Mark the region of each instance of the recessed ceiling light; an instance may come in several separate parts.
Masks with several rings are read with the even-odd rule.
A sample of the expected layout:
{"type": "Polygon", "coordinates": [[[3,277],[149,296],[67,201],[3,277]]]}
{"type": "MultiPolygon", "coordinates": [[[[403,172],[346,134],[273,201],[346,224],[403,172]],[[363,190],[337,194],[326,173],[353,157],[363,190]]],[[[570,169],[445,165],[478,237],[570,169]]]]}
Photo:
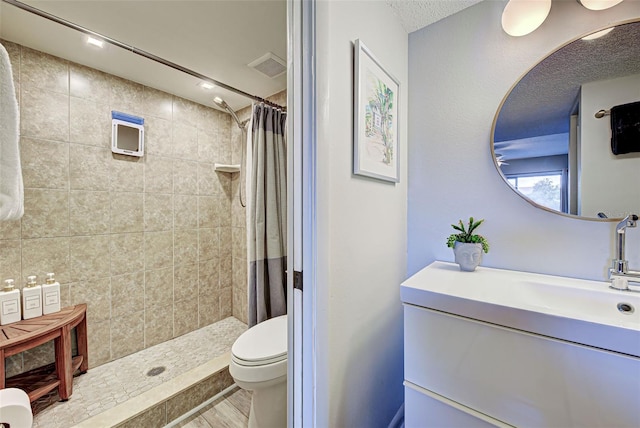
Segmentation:
{"type": "Polygon", "coordinates": [[[102,48],[104,43],[103,41],[93,37],[89,36],[87,39],[87,43],[94,46],[101,48],[102,48]]]}
{"type": "Polygon", "coordinates": [[[611,27],[606,29],[593,33],[582,38],[582,40],[593,40],[602,37],[607,34],[611,32],[615,27],[611,27]]]}
{"type": "Polygon", "coordinates": [[[201,87],[206,90],[210,90],[214,88],[216,86],[208,82],[202,82],[198,85],[201,87]]]}
{"type": "Polygon", "coordinates": [[[590,10],[604,10],[612,7],[622,2],[624,0],[578,0],[584,7],[590,10]]]}

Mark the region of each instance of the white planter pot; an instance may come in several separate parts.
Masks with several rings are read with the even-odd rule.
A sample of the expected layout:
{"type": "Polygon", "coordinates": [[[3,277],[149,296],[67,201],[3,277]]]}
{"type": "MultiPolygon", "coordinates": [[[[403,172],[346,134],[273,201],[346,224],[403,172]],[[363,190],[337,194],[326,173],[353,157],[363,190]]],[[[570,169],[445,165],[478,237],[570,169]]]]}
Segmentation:
{"type": "Polygon", "coordinates": [[[481,243],[466,243],[456,242],[453,249],[455,257],[455,262],[459,265],[461,270],[471,272],[475,270],[478,265],[482,262],[482,257],[483,251],[481,243]]]}

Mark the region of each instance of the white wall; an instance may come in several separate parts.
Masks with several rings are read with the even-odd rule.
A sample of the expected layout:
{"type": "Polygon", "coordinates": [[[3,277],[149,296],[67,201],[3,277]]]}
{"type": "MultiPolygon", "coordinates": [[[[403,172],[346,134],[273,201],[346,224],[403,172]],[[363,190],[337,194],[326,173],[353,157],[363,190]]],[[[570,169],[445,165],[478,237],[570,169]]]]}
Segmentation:
{"type": "MultiPolygon", "coordinates": [[[[588,11],[575,1],[554,1],[549,16],[543,25],[532,34],[517,39],[502,32],[500,23],[505,1],[486,1],[409,35],[409,74],[410,78],[409,113],[409,166],[408,259],[409,272],[413,273],[434,260],[453,261],[453,253],[444,243],[451,232],[450,224],[472,216],[486,220],[480,230],[490,241],[491,250],[484,258],[483,265],[603,280],[613,254],[613,232],[611,223],[573,219],[535,208],[510,189],[496,172],[490,153],[491,126],[498,106],[514,82],[550,51],[575,37],[623,19],[640,16],[640,1],[626,1],[606,11],[588,11]]],[[[640,266],[640,231],[629,232],[627,243],[636,253],[628,253],[631,266],[640,266]]]]}
{"type": "Polygon", "coordinates": [[[632,153],[615,156],[611,150],[611,128],[609,115],[597,120],[593,114],[601,109],[608,109],[614,106],[639,101],[640,99],[640,74],[614,79],[589,83],[582,86],[580,105],[580,142],[581,146],[580,161],[581,209],[587,216],[602,210],[610,217],[619,217],[627,214],[640,212],[640,153],[632,153]]]}
{"type": "Polygon", "coordinates": [[[318,362],[317,411],[319,427],[386,427],[403,401],[402,312],[399,296],[399,285],[406,276],[407,216],[407,158],[408,36],[385,3],[378,1],[319,1],[317,8],[317,88],[318,96],[317,203],[318,262],[317,267],[318,296],[317,307],[318,362]],[[352,142],[353,42],[359,38],[401,83],[399,112],[400,118],[400,183],[394,184],[352,175],[352,142]]]}

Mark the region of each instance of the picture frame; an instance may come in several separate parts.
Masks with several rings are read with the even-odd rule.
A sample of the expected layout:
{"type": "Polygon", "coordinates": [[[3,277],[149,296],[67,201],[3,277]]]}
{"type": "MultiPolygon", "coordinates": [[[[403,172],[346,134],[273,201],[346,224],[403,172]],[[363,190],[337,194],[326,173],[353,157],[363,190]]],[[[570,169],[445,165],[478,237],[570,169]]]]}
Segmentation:
{"type": "Polygon", "coordinates": [[[398,183],[400,178],[399,157],[399,117],[398,112],[400,83],[392,74],[387,71],[360,39],[354,41],[354,89],[353,104],[354,128],[353,151],[353,174],[391,182],[398,183]]]}

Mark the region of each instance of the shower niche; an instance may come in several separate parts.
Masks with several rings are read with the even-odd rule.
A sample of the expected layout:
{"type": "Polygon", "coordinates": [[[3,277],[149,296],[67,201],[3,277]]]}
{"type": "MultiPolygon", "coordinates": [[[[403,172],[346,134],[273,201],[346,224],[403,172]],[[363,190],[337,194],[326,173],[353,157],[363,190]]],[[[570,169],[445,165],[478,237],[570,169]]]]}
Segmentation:
{"type": "Polygon", "coordinates": [[[139,117],[115,111],[112,111],[112,152],[114,153],[132,156],[141,157],[144,155],[144,119],[139,117]]]}

